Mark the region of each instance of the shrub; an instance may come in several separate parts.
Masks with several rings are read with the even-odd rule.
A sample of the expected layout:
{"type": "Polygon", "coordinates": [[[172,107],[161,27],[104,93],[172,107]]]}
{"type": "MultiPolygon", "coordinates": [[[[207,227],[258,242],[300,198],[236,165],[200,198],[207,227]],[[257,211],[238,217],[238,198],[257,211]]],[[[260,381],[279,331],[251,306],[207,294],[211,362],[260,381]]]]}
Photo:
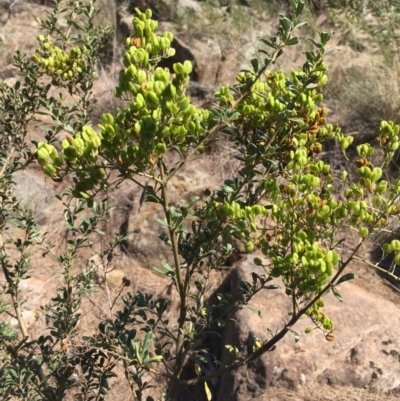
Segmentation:
{"type": "MultiPolygon", "coordinates": [[[[330,291],[339,299],[338,285],[355,276],[344,271],[370,235],[386,227],[391,219],[398,216],[397,200],[400,193],[400,179],[390,185],[382,176],[399,144],[399,126],[385,120],[381,123],[376,150],[369,144],[358,145],[354,182],[345,170],[337,174],[318,157],[326,141],[336,139],[345,154],[353,140],[327,121],[327,108],[319,106],[323,98],[322,90],[327,81],[327,69],[324,59],[330,34],[318,31],[319,41],[313,41],[316,50],[306,52],[303,67],[288,74],[270,70],[287,47],[299,43],[294,31],[304,25],[297,21],[305,3],[291,1],[292,11],[288,18],[280,14],[277,35],[261,40],[270,50],[260,52],[251,62],[251,68],[238,72],[235,85],[220,87],[215,94],[217,105],[212,111],[195,108],[186,94],[192,67],[191,62],[175,63],[172,71],[156,67],[161,58],[173,55],[171,32],[157,33],[157,25],[150,10],[137,13],[133,20],[134,34],[129,38],[115,96],[126,101],[125,107],[103,115],[98,131],[90,125],[90,114],[96,104],[91,90],[96,76],[95,66],[109,31],[94,26],[95,10],[92,3],[59,2],[42,26],[48,36],[38,35],[38,48],[29,60],[17,53],[16,61],[24,80],[12,86],[1,85],[0,120],[2,137],[1,214],[3,233],[0,262],[3,273],[1,312],[8,310],[17,317],[19,328],[14,330],[5,320],[0,327],[0,348],[3,355],[0,390],[3,399],[61,400],[76,386],[74,371],[79,365],[85,377],[75,397],[80,400],[104,400],[120,362],[133,396],[140,400],[151,385],[145,378],[149,371],[165,380],[165,400],[174,400],[182,387],[203,383],[205,394],[211,399],[208,381],[250,362],[268,351],[289,332],[299,337],[293,327],[304,314],[310,319],[309,333],[317,327],[329,341],[334,341],[334,323],[323,311],[322,297],[330,291]],[[171,281],[180,299],[177,323],[167,320],[166,313],[170,307],[168,300],[139,292],[122,295],[123,308],[99,323],[97,332],[78,341],[76,335],[83,295],[96,290],[96,263],[89,263],[88,269],[80,269],[78,262],[79,251],[85,248],[93,250],[103,265],[107,265],[124,238],[117,234],[104,250],[96,251],[91,240],[94,234],[102,235],[98,225],[107,219],[109,208],[108,201],[99,201],[112,185],[119,185],[127,180],[142,186],[146,202],[155,202],[163,210],[165,218],[157,221],[167,231],[159,237],[172,251],[174,264],[162,262],[157,271],[171,281]],[[200,351],[211,325],[223,327],[232,311],[247,307],[256,293],[277,288],[274,281],[281,279],[292,305],[289,321],[263,342],[256,340],[252,354],[244,355],[235,346],[224,344],[232,356],[232,363],[208,375],[195,363],[194,379],[182,380],[181,375],[187,357],[200,351]],[[73,186],[57,197],[63,201],[68,244],[61,254],[48,243],[13,195],[12,175],[36,160],[49,177],[58,182],[72,175],[73,186]],[[220,131],[230,136],[240,168],[237,174],[206,194],[206,198],[170,203],[171,178],[186,164],[200,157],[208,144],[220,131]],[[21,281],[27,279],[30,269],[30,252],[40,246],[63,266],[63,280],[56,294],[43,310],[51,321],[48,332],[37,338],[30,338],[22,313],[21,281]],[[255,270],[249,279],[240,283],[240,299],[221,293],[213,306],[207,304],[207,272],[224,264],[233,251],[235,241],[241,241],[246,252],[254,255],[255,270]],[[51,117],[52,125],[45,133],[45,141],[36,142],[33,152],[24,141],[28,125],[39,113],[51,117]],[[340,231],[346,227],[358,234],[358,240],[349,257],[342,256],[340,231]],[[25,234],[21,237],[7,238],[4,231],[13,223],[25,234]],[[56,24],[61,14],[66,14],[69,27],[66,33],[56,24]],[[375,151],[382,153],[382,165],[374,166],[371,160],[375,151]],[[177,163],[167,156],[173,152],[179,156],[177,163]],[[141,176],[149,181],[141,185],[141,176]]],[[[384,246],[384,252],[393,254],[395,263],[400,263],[400,242],[395,240],[384,246]]]]}

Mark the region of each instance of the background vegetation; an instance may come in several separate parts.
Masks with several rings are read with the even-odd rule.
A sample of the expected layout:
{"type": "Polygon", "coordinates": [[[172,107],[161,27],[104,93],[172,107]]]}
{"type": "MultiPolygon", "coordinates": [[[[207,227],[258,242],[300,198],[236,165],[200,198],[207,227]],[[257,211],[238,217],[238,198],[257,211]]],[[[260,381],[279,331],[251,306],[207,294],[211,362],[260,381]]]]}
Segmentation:
{"type": "MultiPolygon", "coordinates": [[[[125,171],[118,165],[126,163],[123,148],[120,154],[114,155],[108,151],[120,145],[111,142],[100,151],[109,164],[110,172],[106,169],[104,164],[96,164],[99,145],[92,145],[88,154],[83,149],[78,160],[72,153],[68,156],[64,152],[64,158],[67,162],[67,167],[58,158],[61,151],[60,143],[55,140],[58,134],[67,135],[62,145],[64,149],[73,148],[80,153],[79,146],[68,135],[74,136],[78,131],[86,144],[90,142],[82,133],[89,135],[92,140],[97,135],[83,127],[96,120],[96,100],[91,92],[98,73],[104,82],[109,82],[112,88],[121,68],[129,69],[126,60],[124,67],[116,61],[123,53],[122,39],[118,33],[118,25],[116,7],[111,3],[106,6],[115,17],[111,22],[115,29],[115,34],[110,37],[107,30],[97,29],[97,25],[104,17],[94,15],[92,8],[73,6],[67,12],[66,23],[72,28],[66,33],[57,26],[54,16],[41,24],[50,34],[58,36],[59,43],[74,44],[85,44],[85,65],[79,65],[79,58],[70,53],[70,59],[66,58],[44,37],[39,39],[38,49],[35,53],[33,61],[37,65],[33,67],[20,54],[14,61],[25,82],[11,86],[2,83],[1,123],[5,134],[2,145],[3,150],[2,189],[3,230],[9,229],[13,224],[17,228],[2,244],[3,253],[2,266],[4,277],[3,293],[4,297],[3,311],[6,312],[11,305],[19,326],[17,331],[5,322],[2,326],[2,347],[5,357],[1,373],[6,379],[1,390],[5,399],[19,398],[28,399],[61,399],[67,394],[71,395],[80,388],[75,397],[79,399],[102,399],[108,391],[108,382],[114,375],[113,371],[118,361],[122,361],[123,370],[132,393],[140,400],[148,385],[143,379],[146,373],[152,370],[151,364],[164,360],[174,362],[174,352],[162,350],[169,347],[162,340],[164,335],[176,342],[178,359],[175,364],[178,368],[172,377],[166,373],[163,378],[170,380],[173,384],[167,397],[172,400],[178,392],[177,379],[188,351],[184,350],[182,338],[167,329],[161,337],[151,334],[158,324],[168,325],[162,316],[166,305],[161,297],[155,301],[139,293],[124,295],[125,310],[116,312],[117,301],[126,286],[130,285],[129,279],[123,278],[116,296],[112,295],[106,285],[105,291],[108,299],[109,317],[100,323],[98,333],[85,339],[86,343],[74,343],[79,324],[82,295],[90,294],[99,283],[103,274],[107,283],[108,268],[116,251],[121,248],[124,238],[119,235],[109,239],[107,245],[97,248],[93,246],[92,235],[103,235],[101,227],[110,214],[109,202],[94,197],[98,193],[107,193],[108,182],[132,178],[131,173],[137,173],[149,179],[156,178],[154,186],[140,182],[147,200],[159,202],[163,206],[167,220],[161,223],[170,229],[169,235],[171,239],[180,238],[186,234],[180,214],[188,206],[181,202],[180,211],[172,213],[163,191],[166,183],[162,177],[165,166],[159,162],[159,175],[155,174],[150,158],[161,159],[168,146],[174,146],[181,152],[187,152],[187,146],[200,147],[207,144],[208,137],[201,137],[203,130],[207,130],[207,124],[216,132],[215,125],[220,129],[226,124],[225,128],[238,143],[247,147],[247,152],[241,152],[244,165],[255,162],[250,157],[260,157],[257,149],[253,155],[249,155],[252,144],[258,144],[266,139],[259,137],[245,138],[247,125],[238,125],[235,131],[230,121],[236,121],[237,115],[228,113],[230,103],[228,93],[222,88],[216,93],[220,108],[216,116],[221,119],[220,125],[216,124],[217,119],[210,121],[207,113],[197,115],[197,121],[201,121],[202,127],[196,126],[199,136],[191,139],[190,143],[180,143],[178,132],[173,132],[171,142],[166,144],[160,142],[147,144],[150,150],[144,156],[133,152],[129,157],[134,158],[136,164],[127,166],[125,171]],[[43,241],[40,232],[37,228],[31,211],[26,209],[14,196],[11,183],[15,173],[33,164],[38,159],[47,174],[56,181],[65,180],[66,187],[71,184],[75,187],[72,193],[65,192],[58,195],[64,206],[67,248],[63,250],[43,241]],[[35,339],[30,338],[21,309],[24,299],[20,297],[20,282],[26,279],[30,266],[30,254],[33,245],[40,247],[45,254],[50,252],[63,267],[63,280],[58,289],[58,293],[41,312],[48,320],[49,334],[35,339]],[[55,147],[49,147],[39,144],[36,153],[24,142],[29,136],[29,132],[38,115],[44,115],[47,120],[42,137],[55,147]],[[59,78],[49,66],[49,57],[66,59],[62,61],[71,66],[72,75],[59,78]],[[89,250],[95,254],[97,259],[92,260],[86,268],[76,274],[77,261],[84,250],[89,250]],[[134,325],[143,325],[146,334],[142,337],[136,337],[134,325]],[[80,365],[86,380],[77,382],[75,368],[80,365]],[[85,26],[79,24],[79,18],[82,14],[92,22],[85,26]],[[76,172],[76,178],[72,182],[67,175],[72,171],[76,172]],[[155,315],[157,319],[149,319],[143,310],[155,315]],[[112,170],[118,170],[120,176],[113,175],[112,170]],[[135,365],[135,370],[130,366],[133,361],[135,365]],[[105,173],[97,174],[105,168],[105,173]],[[19,237],[23,233],[22,239],[14,240],[19,237]],[[176,224],[175,228],[171,230],[172,224],[176,224]],[[180,236],[175,237],[177,229],[180,236]],[[153,339],[156,345],[152,349],[153,339]],[[75,201],[74,197],[82,200],[75,201]],[[93,203],[94,198],[98,203],[93,203]],[[68,352],[73,349],[73,353],[68,352]]],[[[313,25],[316,18],[322,11],[325,17],[319,24],[327,26],[334,24],[348,30],[337,38],[337,44],[348,44],[351,51],[367,53],[367,61],[360,59],[353,66],[347,66],[343,61],[331,67],[334,84],[327,87],[327,95],[324,100],[335,112],[334,117],[343,124],[345,129],[353,131],[357,144],[376,136],[381,119],[392,119],[396,121],[398,116],[397,97],[398,68],[397,53],[397,37],[395,16],[398,10],[395,2],[388,2],[379,9],[374,8],[374,3],[330,2],[308,3],[305,16],[313,25]],[[339,12],[347,15],[346,19],[338,18],[339,12]],[[355,32],[361,36],[348,35],[347,32],[355,32]],[[380,79],[365,79],[370,73],[372,78],[380,77],[380,79]],[[381,28],[377,32],[376,25],[381,28]],[[363,10],[361,16],[358,10],[363,10]],[[368,68],[363,66],[368,62],[368,68]]],[[[195,280],[198,293],[191,294],[196,301],[194,308],[190,313],[180,307],[181,314],[188,313],[184,318],[179,319],[180,330],[187,324],[206,324],[208,313],[218,323],[218,314],[212,316],[204,302],[206,287],[194,274],[201,265],[202,259],[207,260],[210,266],[218,263],[229,255],[230,249],[226,242],[232,235],[239,239],[244,232],[244,249],[251,252],[254,247],[262,247],[252,235],[254,220],[249,214],[246,228],[235,226],[239,217],[228,208],[236,208],[236,198],[229,197],[231,192],[240,191],[232,181],[211,195],[213,201],[218,202],[222,205],[225,201],[224,209],[215,207],[211,201],[206,203],[204,219],[210,218],[207,213],[216,213],[213,221],[224,221],[227,225],[225,238],[222,226],[216,236],[221,235],[223,240],[213,252],[217,252],[214,260],[207,254],[196,254],[198,259],[194,262],[187,249],[174,247],[175,265],[172,269],[167,263],[159,270],[171,278],[177,289],[182,301],[184,292],[183,279],[179,278],[180,266],[178,254],[190,263],[186,273],[187,280],[195,280]]],[[[275,3],[266,7],[265,2],[248,0],[245,5],[241,2],[217,2],[206,1],[202,6],[207,24],[187,24],[192,11],[184,10],[180,13],[172,13],[169,17],[176,25],[178,32],[184,32],[195,38],[204,36],[204,27],[207,26],[207,34],[216,39],[221,47],[238,46],[252,35],[249,30],[249,17],[256,21],[259,27],[270,21],[269,15],[282,7],[287,11],[288,4],[275,3]],[[228,7],[221,15],[216,8],[228,7]],[[221,29],[224,25],[228,21],[229,30],[221,29]]],[[[312,289],[309,294],[305,285],[301,289],[301,294],[294,294],[297,285],[281,272],[273,272],[273,266],[267,268],[267,276],[253,277],[253,283],[246,283],[249,299],[253,294],[266,286],[271,276],[282,275],[287,282],[287,294],[300,302],[315,304],[320,294],[321,288],[312,289]]],[[[381,127],[380,144],[384,152],[378,157],[373,157],[369,147],[353,149],[348,153],[350,157],[358,153],[358,157],[366,163],[383,166],[387,167],[391,151],[397,150],[392,137],[397,128],[387,128],[385,124],[381,127]]],[[[264,72],[269,62],[253,59],[253,68],[249,74],[238,76],[235,91],[245,99],[251,88],[250,77],[264,72]]],[[[300,51],[311,50],[310,44],[305,44],[286,58],[280,58],[276,66],[288,72],[298,62],[300,51]]],[[[380,178],[374,178],[365,170],[355,170],[350,179],[361,178],[360,183],[372,193],[376,191],[375,184],[380,178]]],[[[186,77],[190,72],[189,64],[185,64],[182,71],[177,67],[176,74],[183,77],[173,82],[181,92],[178,107],[184,108],[186,77]]],[[[325,315],[321,317],[318,307],[311,315],[316,326],[326,331],[327,336],[332,334],[332,323],[325,315]]],[[[353,219],[352,224],[355,228],[362,243],[368,234],[368,229],[372,231],[381,217],[377,213],[375,223],[367,227],[367,220],[359,227],[360,222],[353,219]]],[[[338,154],[347,147],[346,139],[331,127],[327,128],[337,140],[336,144],[327,141],[327,147],[333,147],[338,154]]],[[[315,78],[322,79],[324,74],[312,76],[315,71],[305,65],[303,72],[310,74],[307,85],[324,85],[315,78]]],[[[274,344],[275,340],[255,345],[254,352],[262,353],[274,344]]],[[[321,54],[312,57],[310,52],[308,62],[324,72],[324,67],[318,58],[321,54]]],[[[119,101],[114,99],[109,92],[106,110],[112,112],[119,101]]],[[[103,117],[103,140],[106,130],[112,130],[105,125],[114,126],[109,115],[103,117]]],[[[226,298],[216,307],[222,309],[232,307],[236,308],[242,305],[230,303],[226,298]]],[[[390,208],[397,197],[394,191],[385,211],[379,213],[396,214],[390,208]]],[[[315,166],[318,166],[317,155],[321,153],[320,143],[307,144],[313,147],[315,155],[315,166]]],[[[192,344],[201,339],[198,335],[203,331],[198,327],[187,333],[193,333],[192,344]]],[[[261,165],[269,171],[273,171],[269,153],[261,165]]],[[[397,177],[397,168],[395,162],[389,176],[384,177],[390,181],[397,177]]],[[[233,346],[231,352],[237,366],[243,362],[233,346]]],[[[280,26],[277,37],[284,38],[286,28],[281,18],[280,26]]],[[[124,86],[124,76],[119,75],[119,86],[122,93],[129,90],[124,86]]],[[[328,37],[319,36],[319,48],[323,50],[328,37]]],[[[392,243],[385,251],[397,254],[396,243],[392,243]]],[[[217,146],[233,146],[232,140],[226,139],[217,146]]],[[[270,77],[277,84],[282,77],[278,74],[270,77]]],[[[256,112],[257,105],[250,102],[244,107],[253,107],[252,113],[256,112]]],[[[273,253],[263,248],[264,255],[273,258],[273,253]]],[[[299,161],[302,156],[301,152],[295,157],[301,167],[305,164],[299,161]]],[[[322,153],[323,160],[338,158],[322,153]]],[[[191,235],[197,234],[205,227],[198,226],[191,235]]],[[[239,207],[244,209],[252,196],[244,195],[250,197],[239,207]]],[[[319,118],[325,119],[322,109],[318,109],[319,118]]],[[[163,5],[158,5],[155,12],[162,13],[163,5]]],[[[305,31],[305,35],[314,35],[314,31],[310,29],[305,31]]],[[[280,48],[272,46],[276,58],[280,48]]],[[[349,208],[355,213],[356,205],[349,203],[349,208]]],[[[288,250],[285,246],[280,256],[285,257],[288,250]]],[[[298,84],[299,97],[305,89],[298,84]]],[[[278,119],[280,109],[277,105],[276,114],[273,118],[278,119]]],[[[240,112],[245,116],[249,109],[241,108],[240,112]]],[[[343,159],[342,167],[350,166],[347,160],[343,159]]],[[[207,397],[210,390],[207,385],[203,388],[207,397]]],[[[278,161],[280,166],[285,169],[284,159],[278,161]]],[[[193,383],[200,383],[204,380],[193,378],[193,383]]],[[[257,214],[262,214],[265,209],[257,209],[257,214]]],[[[376,200],[375,208],[382,207],[376,200]]],[[[182,155],[181,164],[187,163],[182,155]]],[[[314,92],[311,96],[318,97],[319,93],[314,92]]],[[[232,171],[225,172],[221,173],[229,176],[232,171]]],[[[137,112],[134,105],[130,112],[137,112]]],[[[290,324],[284,330],[291,331],[290,324]]],[[[180,168],[179,163],[171,170],[180,168]]],[[[373,199],[366,193],[364,198],[373,199]]],[[[269,230],[264,228],[263,237],[269,230]]],[[[300,312],[295,306],[293,313],[300,312]]],[[[312,113],[312,108],[303,113],[312,113]]],[[[157,101],[146,98],[146,102],[157,101]]],[[[250,174],[243,170],[241,175],[250,174]]],[[[335,288],[332,283],[327,289],[335,288]]],[[[267,42],[264,51],[271,44],[267,42]]],[[[196,372],[201,377],[201,369],[196,372]]],[[[283,43],[291,38],[287,36],[283,43]]],[[[387,191],[382,189],[379,195],[387,191]]],[[[356,165],[358,169],[365,166],[356,165]]],[[[346,183],[346,177],[341,179],[346,183]]],[[[168,163],[173,159],[166,159],[168,163]]],[[[360,214],[353,214],[361,218],[360,214]]],[[[168,242],[167,237],[162,237],[168,242]]],[[[339,279],[338,274],[334,279],[339,279]]],[[[105,87],[107,94],[109,89],[105,87]]],[[[314,161],[311,157],[310,163],[314,161]]]]}

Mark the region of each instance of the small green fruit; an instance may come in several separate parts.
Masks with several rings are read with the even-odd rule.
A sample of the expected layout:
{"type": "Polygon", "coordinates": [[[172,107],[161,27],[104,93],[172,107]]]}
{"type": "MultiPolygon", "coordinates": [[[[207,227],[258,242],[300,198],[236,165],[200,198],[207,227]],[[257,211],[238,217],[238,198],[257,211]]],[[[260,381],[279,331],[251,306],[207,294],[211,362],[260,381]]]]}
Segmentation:
{"type": "Polygon", "coordinates": [[[253,252],[254,248],[254,243],[251,241],[247,241],[245,244],[245,250],[248,254],[249,253],[253,252]]]}

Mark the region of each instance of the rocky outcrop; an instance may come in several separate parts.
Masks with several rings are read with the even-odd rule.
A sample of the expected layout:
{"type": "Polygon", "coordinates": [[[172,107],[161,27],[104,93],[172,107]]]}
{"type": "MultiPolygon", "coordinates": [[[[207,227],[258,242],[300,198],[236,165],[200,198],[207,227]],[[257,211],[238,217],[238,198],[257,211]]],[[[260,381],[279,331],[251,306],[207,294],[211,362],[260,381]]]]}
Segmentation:
{"type": "MultiPolygon", "coordinates": [[[[316,330],[309,334],[304,334],[304,330],[313,324],[306,316],[293,328],[300,336],[300,340],[296,343],[293,336],[288,335],[279,343],[274,351],[269,352],[246,367],[222,378],[217,394],[217,399],[227,401],[239,401],[262,395],[269,388],[274,386],[295,389],[302,388],[315,381],[336,386],[348,386],[386,391],[395,391],[400,389],[400,341],[398,335],[398,327],[400,323],[400,308],[395,303],[379,298],[374,294],[357,286],[357,280],[340,284],[339,290],[344,300],[341,304],[331,293],[326,297],[325,306],[326,313],[333,319],[336,328],[334,342],[328,342],[320,331],[316,330]]],[[[233,317],[237,323],[229,322],[224,331],[222,338],[222,363],[228,363],[231,357],[224,348],[224,344],[233,344],[245,353],[250,352],[255,337],[265,340],[269,338],[268,329],[273,333],[283,328],[283,321],[290,311],[290,303],[282,289],[260,292],[250,303],[262,312],[263,320],[248,309],[239,310],[233,317]]],[[[248,260],[234,270],[229,279],[230,293],[236,297],[240,280],[249,280],[250,273],[261,269],[248,260]]]]}

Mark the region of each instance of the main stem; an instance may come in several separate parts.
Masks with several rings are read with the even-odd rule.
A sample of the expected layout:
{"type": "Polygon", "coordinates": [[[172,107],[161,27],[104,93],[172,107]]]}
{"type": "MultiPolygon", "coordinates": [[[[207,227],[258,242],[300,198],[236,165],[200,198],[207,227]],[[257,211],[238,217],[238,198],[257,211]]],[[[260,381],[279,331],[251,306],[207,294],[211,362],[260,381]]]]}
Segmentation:
{"type": "Polygon", "coordinates": [[[168,226],[171,241],[174,260],[177,286],[180,299],[178,326],[178,332],[176,344],[176,357],[174,373],[170,384],[166,398],[166,401],[173,401],[177,395],[180,385],[180,377],[185,359],[184,344],[184,328],[187,312],[187,304],[188,280],[184,280],[181,269],[178,245],[178,241],[176,233],[176,228],[171,217],[168,199],[168,180],[166,176],[162,159],[159,159],[159,165],[161,180],[162,203],[168,226]]]}

